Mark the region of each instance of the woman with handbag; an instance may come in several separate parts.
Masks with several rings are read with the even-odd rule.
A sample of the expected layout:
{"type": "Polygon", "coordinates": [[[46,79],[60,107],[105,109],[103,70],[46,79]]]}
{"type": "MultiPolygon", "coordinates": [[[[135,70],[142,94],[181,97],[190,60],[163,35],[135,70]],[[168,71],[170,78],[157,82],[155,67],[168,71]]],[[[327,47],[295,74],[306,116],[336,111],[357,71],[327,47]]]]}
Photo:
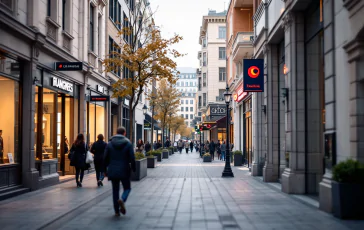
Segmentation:
{"type": "Polygon", "coordinates": [[[71,166],[74,166],[76,170],[76,174],[75,176],[77,187],[82,187],[82,182],[84,175],[84,170],[87,169],[86,158],[88,150],[88,148],[86,144],[84,138],[84,136],[81,132],[77,137],[72,146],[70,151],[71,157],[71,166]]]}
{"type": "Polygon", "coordinates": [[[91,148],[91,153],[95,154],[94,155],[94,163],[96,174],[97,183],[98,187],[103,186],[104,173],[103,170],[103,159],[105,150],[107,143],[102,140],[104,140],[104,136],[101,134],[99,134],[97,138],[98,140],[95,142],[94,143],[91,148]]]}
{"type": "Polygon", "coordinates": [[[139,152],[143,153],[144,148],[144,144],[142,140],[143,139],[139,139],[137,144],[137,148],[136,151],[139,152]]]}

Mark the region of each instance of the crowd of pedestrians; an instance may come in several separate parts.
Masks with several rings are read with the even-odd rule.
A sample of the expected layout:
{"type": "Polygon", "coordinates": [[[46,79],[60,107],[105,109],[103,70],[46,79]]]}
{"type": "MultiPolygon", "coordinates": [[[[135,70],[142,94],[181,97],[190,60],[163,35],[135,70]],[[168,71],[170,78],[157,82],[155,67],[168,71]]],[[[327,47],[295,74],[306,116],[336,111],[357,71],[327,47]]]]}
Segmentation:
{"type": "MultiPolygon", "coordinates": [[[[102,188],[105,175],[112,184],[114,212],[116,216],[120,216],[120,212],[125,215],[126,211],[125,207],[125,203],[131,191],[131,184],[130,180],[131,172],[136,170],[135,156],[133,152],[139,152],[145,154],[153,149],[156,150],[162,148],[162,141],[154,141],[153,146],[147,141],[144,143],[140,138],[137,142],[135,149],[130,141],[125,137],[126,131],[124,127],[119,127],[115,136],[111,137],[108,143],[104,142],[104,137],[101,133],[97,137],[97,141],[92,144],[91,149],[87,145],[83,134],[79,134],[73,144],[68,155],[70,161],[70,165],[75,167],[76,174],[75,177],[77,187],[82,187],[82,183],[84,175],[84,171],[90,168],[90,163],[94,162],[97,186],[102,188]],[[124,190],[120,198],[120,183],[122,184],[124,190]]],[[[184,149],[187,155],[190,151],[192,154],[194,147],[197,153],[202,147],[206,152],[211,154],[213,161],[216,153],[219,160],[225,160],[225,155],[227,147],[225,141],[219,141],[215,142],[212,140],[201,144],[200,142],[191,140],[180,140],[173,143],[173,146],[182,154],[184,149]]],[[[172,144],[168,138],[164,143],[164,147],[169,148],[172,144]]],[[[231,150],[234,147],[232,143],[231,150]]]]}

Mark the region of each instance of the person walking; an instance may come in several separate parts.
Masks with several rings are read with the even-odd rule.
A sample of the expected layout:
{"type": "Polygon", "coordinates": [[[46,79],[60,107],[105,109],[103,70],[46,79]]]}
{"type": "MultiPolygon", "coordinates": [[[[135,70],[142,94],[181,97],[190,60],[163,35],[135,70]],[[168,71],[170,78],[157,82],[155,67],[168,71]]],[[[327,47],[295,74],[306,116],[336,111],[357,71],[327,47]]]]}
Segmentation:
{"type": "Polygon", "coordinates": [[[188,141],[185,141],[184,145],[186,152],[187,155],[189,150],[189,145],[188,141]]]}
{"type": "Polygon", "coordinates": [[[209,153],[209,144],[210,144],[208,140],[207,139],[204,146],[205,150],[204,148],[205,152],[205,153],[209,153]]]}
{"type": "Polygon", "coordinates": [[[182,153],[183,145],[183,144],[182,140],[179,140],[178,146],[180,154],[182,153]]]}
{"type": "Polygon", "coordinates": [[[159,140],[157,144],[157,149],[160,149],[162,146],[161,140],[159,140]]]}
{"type": "Polygon", "coordinates": [[[144,144],[142,140],[143,139],[139,139],[137,144],[137,148],[136,151],[139,152],[143,153],[144,149],[144,144]]]}
{"type": "Polygon", "coordinates": [[[221,158],[221,144],[219,139],[216,144],[217,153],[218,157],[218,160],[222,159],[221,158]]]}
{"type": "Polygon", "coordinates": [[[214,142],[212,139],[209,145],[209,148],[210,154],[212,158],[213,161],[214,159],[215,147],[216,147],[214,142]]]}
{"type": "Polygon", "coordinates": [[[156,150],[157,150],[157,146],[158,148],[157,143],[155,140],[153,144],[153,149],[156,150]]]}
{"type": "Polygon", "coordinates": [[[77,187],[82,187],[82,183],[84,175],[84,170],[87,169],[86,160],[86,159],[88,148],[86,144],[84,139],[84,135],[82,133],[78,134],[76,139],[73,144],[70,150],[72,154],[71,161],[71,166],[74,166],[76,171],[75,179],[76,181],[77,187]]]}
{"type": "Polygon", "coordinates": [[[170,147],[171,144],[168,138],[167,139],[165,143],[165,147],[167,148],[170,147]]]}
{"type": "Polygon", "coordinates": [[[192,141],[188,144],[190,145],[190,149],[191,153],[193,152],[194,142],[192,141]]]}
{"type": "Polygon", "coordinates": [[[222,142],[220,149],[221,147],[221,159],[219,160],[224,160],[225,161],[226,146],[226,144],[224,140],[223,143],[222,142]]]}
{"type": "Polygon", "coordinates": [[[125,206],[125,202],[126,202],[131,190],[131,186],[130,177],[131,172],[130,167],[134,173],[136,170],[136,166],[134,152],[133,147],[130,141],[125,137],[126,131],[124,127],[119,127],[117,130],[117,135],[113,136],[110,141],[107,145],[105,150],[104,159],[104,168],[109,181],[110,179],[112,183],[113,201],[115,216],[120,216],[120,212],[125,215],[126,211],[125,206]],[[122,183],[124,190],[120,199],[120,182],[122,183]]]}
{"type": "Polygon", "coordinates": [[[104,143],[104,136],[101,134],[99,134],[97,138],[97,139],[96,143],[95,141],[91,148],[91,153],[95,154],[94,155],[94,162],[96,174],[96,178],[98,187],[103,186],[104,173],[103,166],[103,159],[106,146],[107,145],[105,141],[104,143]]]}
{"type": "Polygon", "coordinates": [[[147,152],[151,151],[151,143],[150,145],[149,141],[146,141],[144,149],[145,149],[145,153],[149,153],[147,152]]]}

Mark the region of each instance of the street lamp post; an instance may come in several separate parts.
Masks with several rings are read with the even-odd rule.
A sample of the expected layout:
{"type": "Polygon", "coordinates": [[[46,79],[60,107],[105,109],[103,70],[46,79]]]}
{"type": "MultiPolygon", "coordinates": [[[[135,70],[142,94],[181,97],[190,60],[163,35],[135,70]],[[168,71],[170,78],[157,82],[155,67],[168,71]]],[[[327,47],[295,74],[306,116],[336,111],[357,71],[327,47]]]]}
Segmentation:
{"type": "Polygon", "coordinates": [[[151,121],[152,119],[151,124],[152,128],[151,126],[151,133],[152,131],[151,136],[151,145],[153,146],[154,128],[154,117],[153,119],[154,115],[154,100],[157,99],[153,96],[151,97],[152,101],[151,105],[152,107],[152,114],[151,121]]]}
{"type": "Polygon", "coordinates": [[[230,149],[229,130],[230,122],[229,105],[231,98],[231,93],[229,92],[229,88],[227,85],[226,90],[224,93],[224,96],[226,104],[226,146],[226,158],[224,170],[222,173],[222,177],[234,177],[234,175],[231,168],[230,161],[230,149]]]}
{"type": "MultiPolygon", "coordinates": [[[[144,103],[143,109],[142,107],[144,118],[145,121],[145,116],[147,112],[147,108],[148,109],[146,105],[144,103]]],[[[144,143],[146,141],[146,137],[145,135],[144,137],[144,143]]],[[[144,136],[145,134],[145,133],[144,131],[144,136]]]]}

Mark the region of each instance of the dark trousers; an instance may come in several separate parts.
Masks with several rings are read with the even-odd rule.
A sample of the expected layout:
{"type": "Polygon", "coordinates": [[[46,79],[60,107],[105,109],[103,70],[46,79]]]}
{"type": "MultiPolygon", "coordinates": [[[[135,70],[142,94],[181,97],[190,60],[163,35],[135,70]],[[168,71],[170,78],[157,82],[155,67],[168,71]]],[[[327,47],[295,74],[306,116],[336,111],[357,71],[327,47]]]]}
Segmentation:
{"type": "Polygon", "coordinates": [[[212,158],[213,161],[214,159],[214,153],[215,151],[210,150],[210,154],[212,158]]]}
{"type": "Polygon", "coordinates": [[[119,211],[119,206],[118,201],[120,198],[120,182],[122,183],[124,191],[123,192],[121,198],[124,201],[122,202],[126,202],[127,199],[131,190],[131,183],[129,178],[125,179],[113,179],[111,180],[112,184],[113,198],[114,209],[117,214],[119,211]]]}
{"type": "Polygon", "coordinates": [[[101,182],[104,178],[103,166],[101,162],[99,162],[95,161],[94,164],[95,165],[96,177],[97,181],[101,180],[101,182]]]}
{"type": "Polygon", "coordinates": [[[75,178],[77,183],[78,181],[82,183],[82,182],[84,175],[84,169],[76,167],[76,173],[75,178]]]}

